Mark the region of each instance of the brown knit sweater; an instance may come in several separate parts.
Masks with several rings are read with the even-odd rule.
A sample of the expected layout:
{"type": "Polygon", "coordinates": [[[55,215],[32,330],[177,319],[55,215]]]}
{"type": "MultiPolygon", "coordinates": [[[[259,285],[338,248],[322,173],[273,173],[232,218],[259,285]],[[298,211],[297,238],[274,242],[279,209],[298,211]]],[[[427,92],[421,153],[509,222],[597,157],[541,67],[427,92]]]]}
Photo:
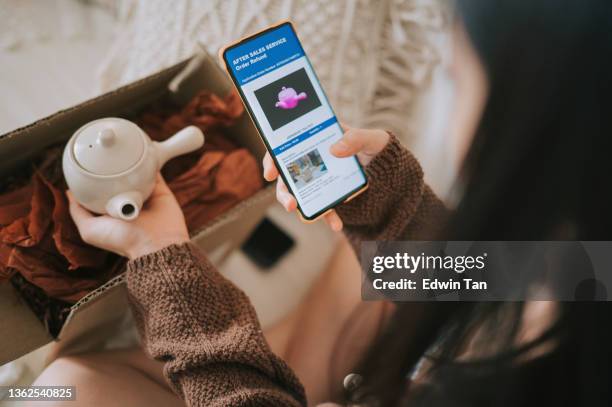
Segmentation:
{"type": "MultiPolygon", "coordinates": [[[[127,282],[132,307],[146,352],[156,359],[165,362],[164,372],[174,390],[190,406],[306,406],[304,389],[295,375],[283,361],[272,353],[264,337],[255,312],[246,295],[229,281],[222,277],[206,257],[190,244],[170,246],[157,252],[135,259],[128,264],[127,282]]],[[[355,248],[363,240],[379,240],[426,239],[433,226],[446,213],[443,205],[424,183],[422,171],[417,161],[393,136],[390,142],[366,168],[370,186],[368,190],[350,202],[336,209],[345,224],[345,232],[355,248]]]]}

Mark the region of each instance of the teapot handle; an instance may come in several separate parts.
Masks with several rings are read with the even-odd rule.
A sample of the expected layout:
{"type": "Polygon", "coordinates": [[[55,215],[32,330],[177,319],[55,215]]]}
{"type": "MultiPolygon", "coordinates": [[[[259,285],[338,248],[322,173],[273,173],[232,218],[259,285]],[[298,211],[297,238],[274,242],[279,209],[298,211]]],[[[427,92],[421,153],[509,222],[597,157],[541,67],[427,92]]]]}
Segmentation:
{"type": "Polygon", "coordinates": [[[204,136],[201,130],[195,126],[189,126],[174,134],[173,136],[162,142],[154,142],[155,149],[157,150],[158,162],[158,170],[169,160],[177,156],[192,152],[202,147],[204,143],[204,136]]]}

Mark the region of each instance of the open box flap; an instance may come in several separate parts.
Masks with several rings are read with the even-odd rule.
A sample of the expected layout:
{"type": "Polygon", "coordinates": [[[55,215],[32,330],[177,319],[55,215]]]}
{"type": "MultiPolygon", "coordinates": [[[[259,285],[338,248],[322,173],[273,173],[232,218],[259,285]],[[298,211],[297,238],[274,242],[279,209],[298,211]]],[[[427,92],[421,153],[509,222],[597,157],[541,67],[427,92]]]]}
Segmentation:
{"type": "Polygon", "coordinates": [[[143,79],[56,113],[26,126],[7,133],[0,136],[0,176],[8,174],[21,164],[25,163],[51,145],[67,141],[76,130],[87,122],[103,117],[114,116],[120,111],[123,115],[127,112],[136,111],[168,92],[167,86],[160,86],[161,83],[166,84],[183,68],[188,61],[184,61],[176,65],[143,79]]]}
{"type": "Polygon", "coordinates": [[[2,336],[0,348],[0,365],[8,362],[23,354],[25,354],[44,345],[53,340],[45,328],[15,291],[10,284],[0,284],[0,332],[2,332],[2,336]]]}

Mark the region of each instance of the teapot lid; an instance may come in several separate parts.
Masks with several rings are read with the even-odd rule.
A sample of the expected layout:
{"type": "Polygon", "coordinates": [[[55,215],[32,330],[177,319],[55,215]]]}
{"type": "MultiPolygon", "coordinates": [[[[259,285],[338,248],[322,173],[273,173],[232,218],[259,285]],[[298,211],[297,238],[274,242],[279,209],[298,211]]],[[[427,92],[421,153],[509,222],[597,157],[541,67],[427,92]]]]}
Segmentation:
{"type": "Polygon", "coordinates": [[[103,118],[86,124],[75,133],[72,149],[73,156],[78,164],[87,171],[97,175],[111,175],[118,174],[127,170],[136,164],[141,158],[144,152],[145,144],[144,132],[135,124],[131,121],[119,118],[103,118]]]}

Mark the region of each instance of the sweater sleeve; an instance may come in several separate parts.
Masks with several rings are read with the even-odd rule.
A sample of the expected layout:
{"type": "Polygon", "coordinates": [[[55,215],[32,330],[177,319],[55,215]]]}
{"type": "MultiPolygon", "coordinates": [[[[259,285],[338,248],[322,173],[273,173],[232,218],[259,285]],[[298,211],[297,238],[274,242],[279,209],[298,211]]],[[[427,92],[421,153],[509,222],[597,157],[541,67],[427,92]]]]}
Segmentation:
{"type": "Polygon", "coordinates": [[[365,169],[369,184],[368,189],[350,201],[337,207],[336,211],[343,221],[345,233],[357,250],[361,241],[368,240],[390,241],[395,240],[428,240],[434,238],[446,220],[448,212],[444,205],[424,182],[422,169],[416,159],[399,141],[395,136],[391,135],[390,142],[370,163],[365,169]]]}
{"type": "Polygon", "coordinates": [[[304,389],[297,378],[287,365],[271,351],[264,337],[255,312],[246,295],[222,276],[197,248],[189,244],[170,246],[159,251],[136,259],[128,263],[127,281],[130,303],[146,352],[157,360],[165,362],[164,373],[174,391],[190,406],[238,406],[267,405],[306,406],[304,389]]]}

